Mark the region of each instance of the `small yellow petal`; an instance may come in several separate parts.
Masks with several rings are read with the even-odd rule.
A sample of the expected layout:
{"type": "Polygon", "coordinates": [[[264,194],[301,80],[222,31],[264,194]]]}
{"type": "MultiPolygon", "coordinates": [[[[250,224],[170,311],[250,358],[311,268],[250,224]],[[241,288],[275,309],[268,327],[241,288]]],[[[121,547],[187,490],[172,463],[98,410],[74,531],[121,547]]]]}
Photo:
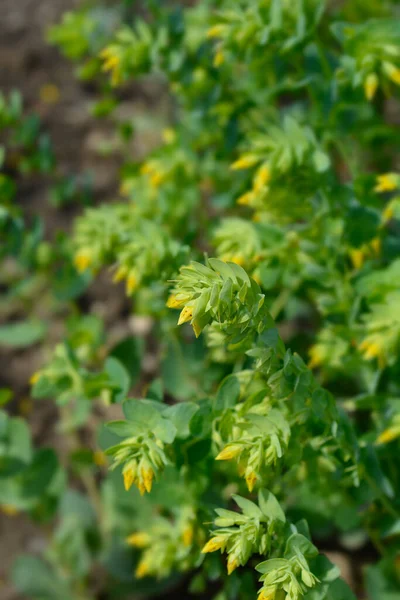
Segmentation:
{"type": "Polygon", "coordinates": [[[166,305],[169,308],[180,308],[184,305],[185,301],[186,300],[179,299],[176,294],[171,294],[168,299],[166,305]]]}
{"type": "Polygon", "coordinates": [[[395,84],[400,85],[400,69],[391,63],[385,62],[383,64],[383,69],[385,73],[389,78],[389,79],[395,83],[395,84]]]}
{"type": "Polygon", "coordinates": [[[240,453],[242,449],[240,445],[227,445],[217,456],[215,460],[230,460],[238,456],[240,453]]]}
{"type": "Polygon", "coordinates": [[[379,81],[378,76],[374,73],[370,73],[367,77],[364,83],[364,89],[365,95],[368,101],[372,101],[376,93],[378,87],[379,81]]]}
{"type": "Polygon", "coordinates": [[[189,321],[193,318],[193,307],[189,306],[185,306],[182,310],[179,317],[178,324],[179,325],[183,324],[189,321]]]}
{"type": "Polygon", "coordinates": [[[138,280],[135,273],[131,272],[128,276],[126,284],[126,290],[128,295],[130,295],[137,289],[138,285],[138,280]]]}
{"type": "Polygon", "coordinates": [[[239,562],[234,558],[229,557],[227,564],[227,570],[229,576],[239,565],[239,562]]]}
{"type": "Polygon", "coordinates": [[[390,204],[388,204],[385,208],[382,213],[382,220],[385,222],[389,221],[393,218],[394,214],[394,210],[392,205],[390,204]]]}
{"type": "Polygon", "coordinates": [[[29,381],[32,386],[35,385],[40,378],[41,376],[41,372],[39,371],[36,372],[31,375],[31,376],[29,381]]]}
{"type": "Polygon", "coordinates": [[[241,196],[237,199],[237,204],[247,206],[245,205],[250,205],[254,199],[254,194],[251,190],[250,192],[247,192],[241,196]]]}
{"type": "Polygon", "coordinates": [[[227,26],[223,24],[216,24],[208,29],[207,34],[207,38],[213,38],[220,37],[223,33],[226,30],[227,26]]]}
{"type": "Polygon", "coordinates": [[[231,170],[241,170],[249,168],[255,165],[260,159],[257,155],[253,154],[245,154],[240,157],[240,158],[230,165],[231,170]]]}
{"type": "Polygon", "coordinates": [[[371,240],[370,245],[375,255],[379,255],[381,253],[382,243],[380,238],[376,237],[371,240]]]}
{"type": "Polygon", "coordinates": [[[82,272],[86,270],[90,265],[92,262],[92,258],[90,252],[87,250],[81,250],[76,253],[74,258],[74,262],[75,266],[78,271],[78,272],[82,272]]]}
{"type": "Polygon", "coordinates": [[[143,482],[145,489],[149,494],[151,490],[154,477],[154,473],[152,469],[150,468],[143,468],[141,471],[142,479],[143,477],[143,482]]]}
{"type": "Polygon", "coordinates": [[[136,578],[140,579],[146,577],[150,572],[149,566],[147,562],[143,560],[141,561],[140,561],[136,569],[135,574],[136,578]]]}
{"type": "Polygon", "coordinates": [[[127,544],[138,548],[143,548],[147,547],[150,543],[151,540],[149,534],[145,532],[139,532],[132,534],[126,538],[126,540],[127,544]]]}
{"type": "Polygon", "coordinates": [[[220,536],[219,536],[212,538],[206,543],[201,552],[204,553],[211,553],[218,550],[222,548],[225,542],[224,538],[220,536]]]}
{"type": "Polygon", "coordinates": [[[264,189],[271,178],[271,172],[268,164],[263,164],[258,170],[255,176],[253,184],[254,191],[257,193],[264,189]]]}
{"type": "Polygon", "coordinates": [[[130,467],[124,469],[123,474],[124,486],[126,491],[128,491],[131,487],[135,480],[135,475],[134,470],[130,467]]]}
{"type": "Polygon", "coordinates": [[[223,64],[225,59],[225,57],[223,51],[220,49],[219,48],[215,54],[213,62],[213,66],[217,68],[223,64]]]}
{"type": "Polygon", "coordinates": [[[355,269],[360,269],[362,266],[364,262],[364,251],[361,249],[351,249],[349,253],[351,261],[355,269]]]}
{"type": "Polygon", "coordinates": [[[254,488],[255,484],[257,480],[257,476],[252,470],[251,472],[247,474],[245,478],[246,482],[249,492],[252,492],[254,488]]]}
{"type": "Polygon", "coordinates": [[[399,176],[395,173],[388,173],[377,176],[377,180],[377,184],[373,190],[379,193],[394,191],[399,187],[399,176]]]}
{"type": "Polygon", "coordinates": [[[193,531],[193,527],[190,525],[184,529],[182,538],[183,540],[183,545],[187,547],[191,545],[193,541],[193,536],[194,532],[193,531]]]}
{"type": "Polygon", "coordinates": [[[380,444],[385,444],[390,442],[400,437],[400,427],[398,426],[396,427],[390,427],[381,433],[377,439],[377,443],[380,444]]]}

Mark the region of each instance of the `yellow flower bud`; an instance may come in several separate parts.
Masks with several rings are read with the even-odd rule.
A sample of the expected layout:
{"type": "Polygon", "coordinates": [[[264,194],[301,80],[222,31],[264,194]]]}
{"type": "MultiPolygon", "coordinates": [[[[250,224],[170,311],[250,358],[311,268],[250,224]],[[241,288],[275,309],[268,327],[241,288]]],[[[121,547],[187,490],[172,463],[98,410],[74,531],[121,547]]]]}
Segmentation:
{"type": "Polygon", "coordinates": [[[394,427],[393,426],[386,429],[386,430],[381,433],[377,439],[377,443],[380,444],[386,444],[400,437],[400,426],[394,427]]]}
{"type": "Polygon", "coordinates": [[[136,476],[135,469],[130,465],[128,465],[124,468],[123,473],[123,477],[125,490],[127,491],[130,489],[136,478],[136,476]]]}
{"type": "Polygon", "coordinates": [[[237,457],[240,453],[242,449],[240,445],[227,445],[217,456],[215,460],[230,460],[237,457]]]}
{"type": "Polygon", "coordinates": [[[354,268],[359,269],[361,268],[364,262],[364,253],[363,249],[351,249],[349,253],[351,261],[354,267],[354,268]]]}
{"type": "Polygon", "coordinates": [[[227,26],[223,24],[217,24],[208,29],[207,34],[207,38],[211,39],[212,38],[221,37],[221,36],[225,30],[226,30],[227,26]]]}
{"type": "Polygon", "coordinates": [[[127,544],[138,548],[143,548],[147,547],[150,543],[151,540],[149,534],[145,532],[139,532],[132,534],[126,538],[126,540],[127,544]]]}
{"type": "Polygon", "coordinates": [[[225,58],[224,54],[222,50],[223,49],[218,49],[215,54],[213,62],[213,66],[216,68],[220,67],[224,62],[225,58]]]}
{"type": "Polygon", "coordinates": [[[138,280],[136,276],[135,272],[130,272],[127,279],[126,286],[126,290],[128,295],[130,295],[137,289],[138,285],[138,280]]]}
{"type": "Polygon", "coordinates": [[[370,73],[365,80],[364,85],[364,89],[365,95],[368,101],[372,101],[376,93],[378,87],[379,81],[378,76],[374,73],[370,73]]]}
{"type": "Polygon", "coordinates": [[[390,202],[385,208],[382,213],[382,220],[385,222],[389,221],[393,218],[394,214],[394,211],[393,206],[390,202]]]}
{"type": "Polygon", "coordinates": [[[239,565],[239,562],[234,558],[229,556],[227,564],[227,570],[229,576],[239,565]]]}
{"type": "Polygon", "coordinates": [[[184,305],[185,301],[186,300],[178,299],[178,298],[175,294],[171,294],[173,295],[170,295],[167,301],[166,306],[169,308],[180,308],[184,305]]]}
{"type": "Polygon", "coordinates": [[[90,265],[92,262],[92,258],[90,250],[86,249],[82,249],[75,254],[74,261],[75,266],[78,271],[78,272],[82,272],[86,270],[90,265]]]}
{"type": "Polygon", "coordinates": [[[250,471],[246,476],[245,478],[246,482],[249,492],[252,492],[254,488],[255,484],[257,480],[257,476],[255,472],[254,471],[250,471]]]}
{"type": "Polygon", "coordinates": [[[254,199],[254,193],[251,191],[244,194],[237,199],[237,204],[242,205],[250,205],[254,199]]]}
{"type": "Polygon", "coordinates": [[[383,69],[385,73],[389,78],[389,79],[395,83],[395,84],[400,85],[400,69],[391,63],[385,62],[383,64],[383,69]]]}
{"type": "Polygon", "coordinates": [[[188,547],[192,544],[193,540],[193,527],[189,525],[184,529],[182,538],[184,546],[188,547]]]}
{"type": "Polygon", "coordinates": [[[370,245],[375,255],[379,255],[381,251],[382,243],[380,238],[376,237],[371,240],[370,245]]]}
{"type": "Polygon", "coordinates": [[[240,158],[230,165],[231,170],[241,170],[249,168],[253,166],[258,163],[260,159],[257,155],[253,154],[245,154],[240,157],[240,158]]]}
{"type": "Polygon", "coordinates": [[[150,572],[150,569],[148,564],[146,560],[141,560],[138,565],[136,569],[135,574],[136,578],[139,579],[146,577],[150,572]]]}
{"type": "Polygon", "coordinates": [[[217,536],[213,538],[212,538],[206,543],[201,552],[204,553],[211,553],[218,550],[222,548],[225,542],[225,539],[221,536],[217,536]]]}
{"type": "Polygon", "coordinates": [[[35,385],[40,378],[41,376],[41,372],[39,371],[36,372],[31,375],[31,376],[29,381],[32,386],[35,385]]]}
{"type": "Polygon", "coordinates": [[[149,494],[151,490],[154,477],[154,472],[151,467],[146,467],[148,468],[143,468],[141,469],[141,473],[145,489],[149,494]]]}
{"type": "Polygon", "coordinates": [[[371,341],[373,340],[366,339],[359,346],[360,350],[364,352],[364,357],[366,360],[370,360],[374,358],[379,357],[382,353],[382,348],[380,344],[376,341],[371,341]]]}
{"type": "Polygon", "coordinates": [[[265,163],[258,170],[255,176],[253,184],[253,188],[256,193],[258,193],[264,189],[267,185],[271,178],[271,174],[270,170],[269,165],[265,163]]]}
{"type": "Polygon", "coordinates": [[[374,191],[379,193],[388,192],[396,190],[399,186],[398,177],[395,173],[388,173],[377,176],[377,180],[377,185],[375,186],[374,191]]]}
{"type": "Polygon", "coordinates": [[[178,324],[179,325],[183,324],[189,321],[193,318],[193,307],[189,306],[185,306],[181,312],[179,317],[178,324]]]}

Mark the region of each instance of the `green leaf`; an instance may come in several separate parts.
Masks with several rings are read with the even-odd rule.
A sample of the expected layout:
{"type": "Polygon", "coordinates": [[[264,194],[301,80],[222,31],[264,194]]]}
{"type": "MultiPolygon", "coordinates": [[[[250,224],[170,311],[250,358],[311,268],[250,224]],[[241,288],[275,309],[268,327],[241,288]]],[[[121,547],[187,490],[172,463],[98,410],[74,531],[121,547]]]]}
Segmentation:
{"type": "Polygon", "coordinates": [[[17,589],[28,597],[40,600],[70,600],[75,595],[68,588],[66,584],[45,562],[38,558],[26,555],[22,555],[16,561],[12,569],[12,581],[17,589]]]}
{"type": "Polygon", "coordinates": [[[116,403],[121,403],[125,399],[128,392],[130,388],[131,384],[130,378],[128,372],[120,361],[113,357],[108,357],[105,363],[105,370],[109,376],[113,385],[115,385],[120,391],[114,394],[114,399],[116,403]]]}
{"type": "Polygon", "coordinates": [[[111,351],[110,356],[116,358],[125,367],[130,379],[130,385],[134,385],[137,381],[139,377],[141,368],[141,363],[143,352],[143,340],[131,336],[118,343],[111,351]]]}
{"type": "Polygon", "coordinates": [[[284,522],[286,521],[285,513],[283,511],[278,501],[274,495],[266,489],[259,490],[259,497],[258,495],[260,509],[267,518],[271,520],[278,520],[284,522]]]}
{"type": "Polygon", "coordinates": [[[222,382],[218,390],[217,395],[215,400],[214,409],[217,411],[222,411],[228,408],[232,407],[236,405],[239,399],[240,395],[240,384],[238,378],[234,375],[228,375],[222,382]]]}
{"type": "Polygon", "coordinates": [[[138,430],[144,431],[153,430],[159,423],[161,419],[161,413],[154,407],[154,403],[150,401],[129,399],[124,402],[122,406],[124,414],[127,420],[138,428],[138,430]]]}
{"type": "Polygon", "coordinates": [[[172,421],[177,431],[177,437],[184,439],[190,436],[190,424],[193,417],[199,408],[196,404],[189,402],[182,403],[179,403],[167,408],[163,415],[172,421]]]}
{"type": "Polygon", "coordinates": [[[260,509],[256,504],[251,501],[247,499],[237,495],[232,495],[233,498],[237,504],[241,509],[244,515],[258,519],[259,519],[264,515],[260,509]]]}
{"type": "Polygon", "coordinates": [[[44,338],[47,329],[45,323],[40,321],[35,321],[23,321],[0,326],[0,345],[8,347],[26,347],[35,344],[44,338]]]}

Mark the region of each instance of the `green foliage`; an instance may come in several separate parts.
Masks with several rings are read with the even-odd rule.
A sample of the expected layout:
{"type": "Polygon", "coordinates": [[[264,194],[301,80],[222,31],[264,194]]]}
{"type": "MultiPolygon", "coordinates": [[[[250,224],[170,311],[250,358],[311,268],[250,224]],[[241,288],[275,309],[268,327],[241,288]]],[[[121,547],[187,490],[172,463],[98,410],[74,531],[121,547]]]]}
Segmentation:
{"type": "MultiPolygon", "coordinates": [[[[68,317],[64,334],[32,379],[32,397],[54,400],[60,412],[59,430],[70,446],[60,465],[52,449],[36,448],[22,419],[0,414],[1,504],[5,513],[24,510],[42,521],[57,513],[58,521],[42,559],[21,556],[12,573],[17,587],[29,598],[94,598],[93,575],[102,569],[101,594],[122,598],[135,591],[148,596],[178,585],[220,600],[251,599],[259,592],[259,600],[350,600],[355,597],[323,552],[330,537],[340,548],[357,547],[380,556],[365,571],[365,589],[371,600],[397,597],[399,590],[399,491],[400,395],[399,228],[400,212],[397,134],[388,109],[399,99],[400,41],[397,4],[372,0],[335,3],[312,0],[202,0],[196,4],[144,2],[138,18],[130,2],[91,6],[66,15],[50,32],[50,40],[79,65],[79,76],[94,80],[100,96],[93,112],[117,126],[122,145],[140,132],[135,123],[118,121],[118,103],[129,95],[131,81],[162,81],[172,114],[155,147],[140,160],[127,149],[121,170],[119,199],[87,208],[74,220],[72,236],[60,235],[54,247],[43,242],[40,228],[27,229],[13,202],[16,186],[12,177],[0,180],[6,207],[0,216],[12,220],[22,242],[5,253],[40,277],[68,317]],[[85,302],[73,303],[99,274],[110,272],[115,282],[123,281],[135,319],[148,325],[141,337],[126,330],[118,339],[94,314],[81,314],[85,302]]],[[[47,167],[36,124],[21,125],[21,109],[17,95],[0,104],[0,127],[17,127],[16,141],[29,149],[20,171],[47,167]]],[[[25,319],[0,329],[0,341],[19,347],[41,342],[46,332],[29,311],[25,319]]],[[[15,298],[19,299],[19,279],[10,283],[15,298]]],[[[7,408],[7,389],[0,398],[7,408]]]]}

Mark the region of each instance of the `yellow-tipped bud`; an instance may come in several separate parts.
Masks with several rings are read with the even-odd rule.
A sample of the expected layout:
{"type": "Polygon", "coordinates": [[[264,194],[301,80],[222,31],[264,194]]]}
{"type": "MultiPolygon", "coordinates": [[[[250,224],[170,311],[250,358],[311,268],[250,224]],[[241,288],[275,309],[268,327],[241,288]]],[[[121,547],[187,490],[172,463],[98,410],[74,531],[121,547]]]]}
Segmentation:
{"type": "Polygon", "coordinates": [[[393,206],[390,202],[385,208],[382,213],[382,218],[383,222],[385,222],[389,221],[393,218],[394,214],[394,211],[393,206]]]}
{"type": "Polygon", "coordinates": [[[149,566],[147,562],[148,561],[143,560],[141,561],[140,561],[136,569],[135,574],[136,578],[139,579],[146,577],[150,572],[149,566]]]}
{"type": "Polygon", "coordinates": [[[194,533],[193,528],[190,524],[184,529],[182,537],[184,546],[188,547],[189,546],[191,545],[193,541],[193,537],[194,533]]]}
{"type": "Polygon", "coordinates": [[[377,176],[377,180],[377,185],[375,186],[374,191],[380,193],[388,192],[396,190],[399,186],[399,177],[394,173],[388,173],[377,176]]]}
{"type": "Polygon", "coordinates": [[[360,344],[359,348],[364,354],[364,358],[367,360],[371,360],[374,358],[379,357],[382,353],[382,347],[377,341],[373,341],[366,339],[360,344]]]}
{"type": "Polygon", "coordinates": [[[215,54],[214,56],[213,65],[216,68],[220,67],[224,62],[225,58],[225,56],[222,50],[223,49],[218,49],[215,54]]]}
{"type": "Polygon", "coordinates": [[[240,158],[230,165],[231,170],[241,170],[249,168],[255,165],[260,160],[258,156],[254,154],[245,154],[240,157],[240,158]]]}
{"type": "Polygon", "coordinates": [[[208,39],[214,38],[221,37],[226,28],[226,25],[222,24],[216,24],[208,29],[207,34],[206,33],[208,39]]]}
{"type": "Polygon", "coordinates": [[[400,85],[400,69],[391,63],[385,62],[383,64],[383,69],[385,73],[389,78],[392,81],[397,85],[400,85]]]}
{"type": "Polygon", "coordinates": [[[239,562],[234,558],[233,557],[229,557],[227,563],[227,570],[229,576],[239,565],[239,562]]]}
{"type": "Polygon", "coordinates": [[[255,472],[253,471],[252,471],[248,473],[245,478],[246,482],[249,492],[252,492],[254,488],[255,484],[257,480],[257,476],[255,472]]]}
{"type": "Polygon", "coordinates": [[[364,253],[363,249],[351,249],[349,255],[350,253],[350,258],[354,268],[356,269],[360,269],[363,265],[365,256],[364,253]]]}
{"type": "Polygon", "coordinates": [[[149,534],[145,532],[138,532],[133,534],[132,534],[126,538],[126,543],[131,546],[133,546],[137,548],[143,548],[147,547],[150,543],[151,540],[149,534]]]}
{"type": "Polygon", "coordinates": [[[246,206],[251,204],[254,199],[254,194],[251,190],[250,192],[247,192],[241,196],[237,199],[237,204],[246,206]]]}
{"type": "Polygon", "coordinates": [[[117,283],[123,280],[127,276],[128,270],[126,266],[120,266],[116,271],[113,277],[113,282],[117,283]]]}
{"type": "Polygon", "coordinates": [[[89,267],[92,262],[92,257],[90,251],[86,249],[84,249],[77,252],[74,257],[74,264],[78,272],[83,272],[89,267]]]}
{"type": "Polygon", "coordinates": [[[136,275],[135,272],[130,272],[127,279],[126,286],[126,290],[128,295],[131,295],[137,288],[139,283],[136,275]]]}
{"type": "Polygon", "coordinates": [[[136,475],[134,470],[132,466],[128,466],[124,468],[123,473],[124,486],[126,491],[129,491],[136,478],[136,475]]]}
{"type": "Polygon", "coordinates": [[[378,76],[374,73],[370,73],[365,80],[364,85],[364,89],[365,95],[368,101],[372,101],[376,93],[378,87],[379,81],[378,76]]]}
{"type": "Polygon", "coordinates": [[[217,455],[216,460],[230,460],[237,457],[240,453],[242,448],[238,445],[228,445],[217,455]]]}
{"type": "Polygon", "coordinates": [[[220,536],[215,536],[217,537],[212,538],[206,543],[201,552],[204,553],[211,553],[218,550],[222,548],[225,542],[224,538],[220,536]]]}
{"type": "Polygon", "coordinates": [[[184,305],[185,301],[181,299],[179,299],[175,294],[171,294],[173,295],[170,295],[167,301],[166,306],[169,308],[180,308],[184,305]]]}
{"type": "Polygon", "coordinates": [[[382,243],[381,239],[377,237],[376,237],[371,240],[370,245],[375,255],[379,255],[381,253],[382,243]]]}
{"type": "Polygon", "coordinates": [[[258,596],[257,600],[274,600],[275,596],[275,591],[269,591],[263,588],[260,592],[258,596]]]}
{"type": "Polygon", "coordinates": [[[380,444],[386,444],[400,437],[400,426],[396,426],[398,427],[390,427],[381,433],[377,439],[377,443],[380,444]]]}
{"type": "Polygon", "coordinates": [[[255,176],[253,184],[253,188],[256,193],[262,191],[267,185],[271,178],[271,172],[268,164],[263,164],[258,170],[255,176]]]}
{"type": "Polygon", "coordinates": [[[40,378],[41,376],[41,372],[39,371],[36,372],[31,375],[31,376],[29,381],[32,386],[36,384],[40,378]]]}
{"type": "Polygon", "coordinates": [[[190,321],[193,317],[193,307],[189,306],[185,306],[182,310],[179,317],[178,324],[179,325],[183,324],[190,321]]]}
{"type": "Polygon", "coordinates": [[[149,494],[151,490],[154,477],[154,471],[149,467],[147,468],[142,468],[141,473],[145,489],[149,494]]]}

